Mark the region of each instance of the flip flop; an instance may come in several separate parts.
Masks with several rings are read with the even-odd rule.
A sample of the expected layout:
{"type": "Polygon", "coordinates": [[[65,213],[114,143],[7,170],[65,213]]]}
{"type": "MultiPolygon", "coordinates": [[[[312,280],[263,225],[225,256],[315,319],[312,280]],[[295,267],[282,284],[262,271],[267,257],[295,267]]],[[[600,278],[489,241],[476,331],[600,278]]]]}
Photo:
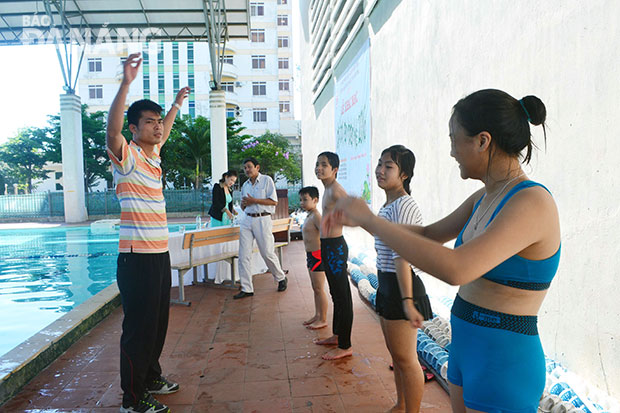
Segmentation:
{"type": "Polygon", "coordinates": [[[427,382],[431,380],[435,377],[434,374],[427,370],[426,366],[421,365],[424,374],[425,382],[427,382]]]}

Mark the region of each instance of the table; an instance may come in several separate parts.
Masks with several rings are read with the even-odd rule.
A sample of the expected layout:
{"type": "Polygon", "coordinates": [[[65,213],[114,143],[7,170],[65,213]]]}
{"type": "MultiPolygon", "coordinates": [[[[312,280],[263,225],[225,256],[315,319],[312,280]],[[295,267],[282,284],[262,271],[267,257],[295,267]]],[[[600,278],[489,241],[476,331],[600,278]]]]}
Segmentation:
{"type": "MultiPolygon", "coordinates": [[[[174,232],[169,234],[169,248],[171,265],[189,261],[189,249],[182,249],[183,233],[179,232],[174,232]]],[[[238,251],[239,241],[235,240],[219,244],[214,244],[193,249],[193,256],[195,260],[228,251],[238,251]]],[[[231,276],[230,265],[226,262],[219,262],[217,263],[208,264],[208,279],[212,280],[217,284],[231,280],[231,276]]],[[[267,267],[259,252],[253,252],[252,257],[252,274],[261,274],[268,271],[267,267]]],[[[193,281],[193,271],[188,271],[184,277],[184,285],[191,285],[193,281]]],[[[200,266],[196,268],[199,281],[204,281],[204,266],[200,266]]],[[[178,286],[178,272],[175,270],[171,270],[172,276],[172,286],[178,286]]],[[[238,269],[238,260],[234,260],[236,274],[239,274],[238,269]]],[[[257,251],[256,243],[254,243],[254,251],[257,251]]]]}

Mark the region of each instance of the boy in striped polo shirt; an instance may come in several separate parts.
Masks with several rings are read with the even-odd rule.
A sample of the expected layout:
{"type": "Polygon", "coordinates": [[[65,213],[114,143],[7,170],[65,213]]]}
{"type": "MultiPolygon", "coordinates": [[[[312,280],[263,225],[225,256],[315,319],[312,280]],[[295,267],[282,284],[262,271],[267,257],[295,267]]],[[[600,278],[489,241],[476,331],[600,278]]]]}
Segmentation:
{"type": "Polygon", "coordinates": [[[121,387],[124,392],[121,413],[160,413],[169,412],[168,407],[156,400],[151,394],[168,394],[178,391],[179,385],[163,378],[159,359],[166,336],[169,312],[171,278],[166,210],[162,189],[160,149],[168,137],[178,110],[190,91],[189,87],[182,88],[178,93],[174,103],[163,120],[161,116],[162,108],[154,102],[145,99],[132,103],[127,112],[129,128],[133,135],[132,141],[128,144],[121,132],[123,126],[125,102],[131,82],[135,79],[142,61],[140,53],[129,55],[124,65],[122,82],[110,109],[107,128],[107,141],[108,153],[113,165],[117,196],[121,205],[121,221],[117,278],[124,314],[121,341],[121,387]]]}

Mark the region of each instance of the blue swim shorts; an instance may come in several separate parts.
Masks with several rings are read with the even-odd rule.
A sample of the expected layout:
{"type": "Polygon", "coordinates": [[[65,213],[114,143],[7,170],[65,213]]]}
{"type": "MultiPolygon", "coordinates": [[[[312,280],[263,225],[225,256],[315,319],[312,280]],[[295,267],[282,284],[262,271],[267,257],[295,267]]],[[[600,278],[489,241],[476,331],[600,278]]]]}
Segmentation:
{"type": "Polygon", "coordinates": [[[518,316],[494,311],[474,305],[462,299],[457,294],[451,313],[452,341],[450,349],[447,375],[450,382],[463,388],[463,396],[465,404],[468,408],[491,413],[536,413],[540,398],[544,390],[546,376],[544,354],[538,333],[536,316],[518,316]]]}

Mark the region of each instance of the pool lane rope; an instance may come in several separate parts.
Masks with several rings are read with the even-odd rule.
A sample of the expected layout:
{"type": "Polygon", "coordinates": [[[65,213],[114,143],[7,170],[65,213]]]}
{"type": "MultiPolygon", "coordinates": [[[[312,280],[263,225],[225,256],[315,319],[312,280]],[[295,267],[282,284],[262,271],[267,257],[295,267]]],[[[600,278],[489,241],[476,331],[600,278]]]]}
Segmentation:
{"type": "Polygon", "coordinates": [[[69,258],[79,257],[94,258],[102,256],[117,256],[118,252],[111,253],[105,252],[101,252],[99,253],[75,254],[61,254],[45,255],[41,255],[18,257],[9,257],[5,258],[7,261],[14,260],[44,259],[69,258]]]}

